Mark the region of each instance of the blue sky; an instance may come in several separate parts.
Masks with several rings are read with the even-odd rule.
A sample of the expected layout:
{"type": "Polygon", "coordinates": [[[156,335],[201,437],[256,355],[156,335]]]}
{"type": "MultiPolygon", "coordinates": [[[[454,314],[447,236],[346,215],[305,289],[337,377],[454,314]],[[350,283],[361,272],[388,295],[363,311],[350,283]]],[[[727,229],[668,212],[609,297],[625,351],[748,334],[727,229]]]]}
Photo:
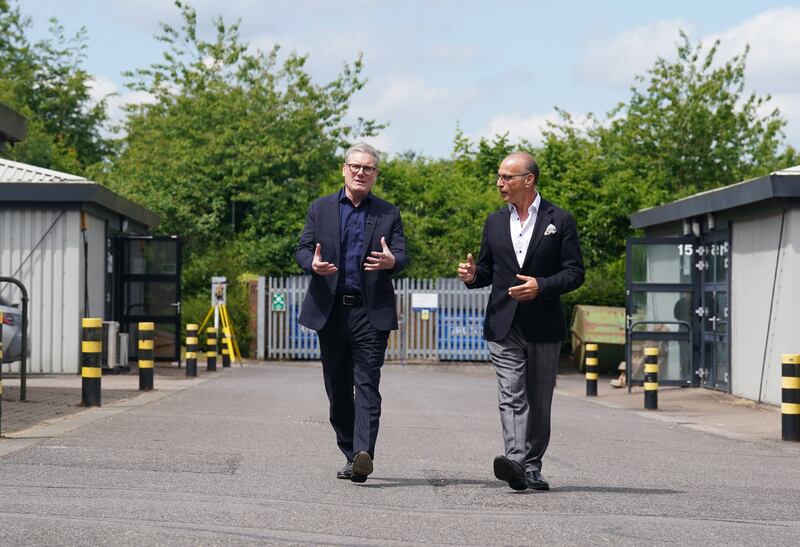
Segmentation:
{"type": "MultiPolygon", "coordinates": [[[[747,79],[748,90],[773,96],[772,106],[778,106],[789,123],[785,130],[788,144],[800,146],[800,3],[763,1],[674,0],[669,2],[476,1],[284,0],[194,0],[202,30],[208,38],[212,37],[211,20],[220,15],[228,22],[241,20],[241,36],[253,46],[267,49],[277,42],[285,50],[309,54],[308,70],[319,84],[335,77],[344,65],[362,52],[368,84],[353,100],[352,114],[390,124],[373,142],[389,154],[410,150],[434,157],[448,157],[457,126],[473,138],[506,132],[538,143],[544,122],[554,118],[555,106],[580,117],[589,112],[604,114],[618,102],[627,100],[634,76],[648,70],[658,56],[673,57],[680,28],[688,33],[693,42],[721,39],[720,58],[727,59],[750,45],[747,79]]],[[[48,17],[57,17],[70,35],[84,25],[89,33],[85,68],[96,77],[95,94],[117,93],[109,102],[113,117],[120,116],[119,104],[147,98],[125,89],[121,71],[145,67],[161,58],[162,45],[153,38],[159,31],[159,22],[179,24],[178,11],[169,0],[21,0],[22,11],[34,19],[34,36],[45,35],[48,17]]]]}

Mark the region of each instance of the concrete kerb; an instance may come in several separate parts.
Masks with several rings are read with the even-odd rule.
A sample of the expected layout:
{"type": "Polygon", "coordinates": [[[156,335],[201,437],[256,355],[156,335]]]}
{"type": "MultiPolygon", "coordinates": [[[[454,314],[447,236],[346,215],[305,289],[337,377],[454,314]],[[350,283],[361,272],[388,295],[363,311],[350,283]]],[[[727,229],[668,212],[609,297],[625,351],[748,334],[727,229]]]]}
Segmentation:
{"type": "MultiPolygon", "coordinates": [[[[45,420],[23,430],[4,433],[0,441],[0,457],[28,447],[43,438],[57,437],[82,427],[137,407],[144,406],[176,392],[189,388],[219,376],[215,375],[206,375],[194,378],[173,377],[167,376],[158,378],[155,390],[143,392],[96,407],[87,408],[68,415],[45,420]]],[[[53,387],[74,389],[80,398],[80,376],[69,376],[49,376],[28,378],[28,390],[34,390],[38,387],[53,387]]],[[[138,385],[138,375],[112,375],[103,377],[103,389],[114,390],[136,390],[138,385]]],[[[19,378],[12,378],[5,381],[8,387],[19,383],[19,378]]]]}

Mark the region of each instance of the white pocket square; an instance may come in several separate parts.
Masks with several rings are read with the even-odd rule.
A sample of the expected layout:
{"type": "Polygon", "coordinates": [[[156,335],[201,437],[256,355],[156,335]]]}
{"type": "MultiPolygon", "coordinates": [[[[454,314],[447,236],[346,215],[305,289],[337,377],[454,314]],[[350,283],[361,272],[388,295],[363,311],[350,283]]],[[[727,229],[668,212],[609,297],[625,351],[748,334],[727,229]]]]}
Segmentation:
{"type": "Polygon", "coordinates": [[[552,223],[547,226],[547,227],[544,233],[544,236],[547,236],[556,233],[556,228],[552,223]]]}

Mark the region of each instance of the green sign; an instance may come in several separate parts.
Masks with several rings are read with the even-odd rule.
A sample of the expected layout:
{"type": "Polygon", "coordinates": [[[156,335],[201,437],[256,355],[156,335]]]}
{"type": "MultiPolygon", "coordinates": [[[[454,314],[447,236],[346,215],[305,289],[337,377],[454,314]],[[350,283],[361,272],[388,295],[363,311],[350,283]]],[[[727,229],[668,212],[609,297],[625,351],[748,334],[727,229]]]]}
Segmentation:
{"type": "Polygon", "coordinates": [[[276,311],[281,312],[285,311],[286,307],[285,298],[285,293],[273,293],[272,298],[272,311],[276,311]]]}

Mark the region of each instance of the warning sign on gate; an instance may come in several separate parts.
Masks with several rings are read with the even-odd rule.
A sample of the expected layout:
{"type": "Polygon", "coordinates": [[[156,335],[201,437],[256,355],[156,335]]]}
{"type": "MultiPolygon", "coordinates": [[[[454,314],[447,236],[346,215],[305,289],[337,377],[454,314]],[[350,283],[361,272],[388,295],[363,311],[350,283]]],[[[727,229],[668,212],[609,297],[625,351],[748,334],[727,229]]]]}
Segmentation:
{"type": "Polygon", "coordinates": [[[282,312],[285,311],[286,303],[285,294],[276,292],[272,294],[272,305],[271,307],[272,311],[282,312]]]}

